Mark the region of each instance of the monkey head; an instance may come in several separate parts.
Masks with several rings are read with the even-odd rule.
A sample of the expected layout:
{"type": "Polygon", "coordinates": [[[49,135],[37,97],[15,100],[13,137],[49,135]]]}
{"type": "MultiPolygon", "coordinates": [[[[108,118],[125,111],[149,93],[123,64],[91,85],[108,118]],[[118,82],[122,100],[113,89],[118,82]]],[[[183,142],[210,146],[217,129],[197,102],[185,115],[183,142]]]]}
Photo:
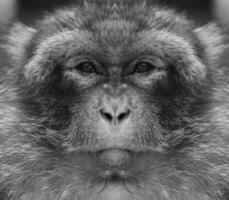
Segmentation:
{"type": "Polygon", "coordinates": [[[228,173],[229,158],[226,154],[228,139],[225,123],[229,121],[225,115],[225,104],[222,100],[226,94],[221,92],[221,98],[214,98],[225,83],[223,77],[223,67],[217,69],[218,59],[223,48],[217,25],[211,25],[199,29],[182,15],[156,5],[150,6],[145,2],[139,1],[85,1],[82,7],[73,6],[59,10],[43,19],[32,29],[19,24],[12,28],[5,47],[11,56],[12,68],[2,79],[8,89],[2,96],[1,110],[5,110],[4,117],[0,121],[1,144],[0,165],[0,187],[9,200],[45,200],[108,199],[119,200],[123,199],[162,200],[220,200],[229,180],[228,173]],[[224,126],[216,117],[224,118],[224,126]],[[6,96],[14,97],[6,100],[6,96]]]}

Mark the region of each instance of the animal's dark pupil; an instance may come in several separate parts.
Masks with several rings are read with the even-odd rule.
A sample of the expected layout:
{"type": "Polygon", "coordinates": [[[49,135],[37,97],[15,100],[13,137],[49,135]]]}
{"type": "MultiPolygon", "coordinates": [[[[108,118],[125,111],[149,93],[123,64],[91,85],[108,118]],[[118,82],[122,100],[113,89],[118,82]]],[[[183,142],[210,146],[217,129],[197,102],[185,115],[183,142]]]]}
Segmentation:
{"type": "Polygon", "coordinates": [[[89,73],[93,73],[95,70],[94,69],[94,65],[92,63],[86,62],[85,63],[81,63],[81,64],[77,66],[77,70],[78,69],[83,72],[89,73]]]}
{"type": "Polygon", "coordinates": [[[151,64],[144,62],[140,63],[136,66],[136,72],[141,73],[147,72],[153,70],[154,68],[151,64]]]}

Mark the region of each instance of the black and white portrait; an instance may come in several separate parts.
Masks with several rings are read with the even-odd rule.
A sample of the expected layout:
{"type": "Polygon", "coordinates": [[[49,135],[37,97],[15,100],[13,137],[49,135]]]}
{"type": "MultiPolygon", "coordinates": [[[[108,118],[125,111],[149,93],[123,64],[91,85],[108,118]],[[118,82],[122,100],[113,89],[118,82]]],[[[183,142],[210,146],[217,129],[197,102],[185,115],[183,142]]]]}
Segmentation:
{"type": "Polygon", "coordinates": [[[0,0],[0,200],[229,200],[229,52],[228,47],[229,3],[225,0],[212,1],[148,0],[69,0],[64,1],[0,0]]]}

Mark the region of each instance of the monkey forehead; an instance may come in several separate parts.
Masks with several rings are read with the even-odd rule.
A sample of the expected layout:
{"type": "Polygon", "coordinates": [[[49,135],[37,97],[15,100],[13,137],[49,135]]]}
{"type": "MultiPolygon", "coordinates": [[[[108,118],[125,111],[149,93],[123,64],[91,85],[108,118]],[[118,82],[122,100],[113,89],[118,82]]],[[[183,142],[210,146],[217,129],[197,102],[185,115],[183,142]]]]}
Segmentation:
{"type": "Polygon", "coordinates": [[[168,9],[158,5],[153,1],[149,6],[145,2],[147,1],[135,0],[102,0],[94,1],[92,0],[93,3],[89,3],[88,5],[79,7],[79,5],[72,5],[68,7],[56,10],[55,13],[48,15],[42,20],[38,24],[37,28],[43,33],[39,35],[50,35],[51,33],[55,33],[64,29],[68,29],[71,30],[75,28],[87,29],[91,31],[98,28],[98,26],[109,29],[116,27],[116,30],[119,22],[119,27],[123,25],[123,29],[128,23],[129,27],[134,25],[135,30],[142,30],[147,29],[152,27],[156,27],[159,29],[168,27],[169,29],[173,29],[173,31],[181,31],[186,29],[186,27],[190,26],[190,22],[186,19],[184,15],[178,13],[171,9],[168,9]]]}
{"type": "MultiPolygon", "coordinates": [[[[159,43],[164,43],[171,46],[178,47],[177,49],[185,50],[186,49],[181,47],[188,42],[184,41],[190,39],[184,34],[176,33],[166,27],[162,29],[158,27],[158,24],[144,29],[139,29],[139,25],[135,22],[123,19],[117,20],[118,19],[112,20],[108,19],[101,21],[95,21],[92,29],[88,28],[76,27],[71,29],[67,28],[60,29],[54,33],[50,32],[44,36],[39,39],[38,47],[33,49],[41,49],[44,47],[43,49],[50,52],[60,50],[60,53],[56,54],[60,56],[61,52],[68,55],[81,52],[87,53],[91,53],[96,51],[99,55],[99,51],[104,52],[101,54],[105,55],[109,54],[109,58],[112,55],[120,56],[122,54],[126,52],[134,52],[138,53],[147,49],[151,50],[154,45],[158,47],[159,43]],[[175,37],[179,43],[174,42],[175,37]]],[[[187,35],[191,35],[191,32],[187,35]]],[[[162,47],[164,45],[159,45],[162,47]]]]}
{"type": "Polygon", "coordinates": [[[49,53],[46,55],[55,55],[58,59],[66,57],[74,56],[74,54],[84,53],[100,55],[107,58],[103,60],[112,60],[117,63],[120,61],[121,56],[124,60],[128,54],[134,56],[147,51],[163,55],[167,52],[186,52],[187,48],[183,46],[187,46],[190,51],[194,49],[191,45],[186,45],[190,39],[191,41],[192,29],[189,22],[182,15],[178,15],[173,11],[160,8],[142,8],[140,13],[138,9],[131,7],[131,11],[131,15],[123,12],[119,15],[114,17],[114,13],[110,14],[109,12],[98,16],[99,10],[95,8],[93,12],[85,13],[77,9],[68,9],[64,11],[59,10],[56,14],[41,22],[41,28],[33,42],[30,49],[38,51],[32,55],[35,55],[44,52],[49,53]],[[38,38],[38,43],[35,39],[38,38]]]}
{"type": "Polygon", "coordinates": [[[94,34],[94,40],[95,40],[97,44],[101,45],[106,48],[116,52],[115,50],[122,48],[129,45],[134,42],[135,37],[136,39],[137,34],[136,25],[134,22],[130,22],[125,20],[106,20],[104,21],[95,23],[94,26],[95,31],[94,34]]]}
{"type": "Polygon", "coordinates": [[[96,52],[98,56],[100,50],[102,55],[107,55],[105,54],[121,56],[121,54],[126,52],[131,54],[135,53],[137,54],[147,52],[156,54],[164,57],[166,52],[173,51],[181,53],[187,53],[194,54],[193,50],[193,46],[187,41],[183,38],[171,33],[165,32],[167,31],[150,30],[136,34],[130,33],[123,33],[123,31],[115,31],[113,26],[114,33],[113,31],[109,32],[94,34],[77,29],[71,30],[66,30],[50,35],[52,36],[47,37],[37,46],[35,55],[43,53],[49,53],[46,55],[57,55],[57,57],[67,58],[79,54],[92,54],[96,52]]]}

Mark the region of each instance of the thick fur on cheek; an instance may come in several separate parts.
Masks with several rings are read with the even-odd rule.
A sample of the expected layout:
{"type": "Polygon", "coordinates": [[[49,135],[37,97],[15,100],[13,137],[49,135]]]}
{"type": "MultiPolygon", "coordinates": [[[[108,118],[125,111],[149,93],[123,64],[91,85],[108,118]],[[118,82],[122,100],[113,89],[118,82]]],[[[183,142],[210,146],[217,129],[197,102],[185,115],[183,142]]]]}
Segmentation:
{"type": "Polygon", "coordinates": [[[5,113],[5,117],[1,118],[5,123],[0,120],[0,127],[1,133],[0,150],[0,191],[1,197],[6,194],[6,199],[19,200],[33,200],[58,199],[75,200],[79,198],[90,199],[92,194],[97,196],[97,190],[91,186],[89,180],[82,182],[81,174],[82,172],[82,167],[80,167],[81,159],[70,157],[63,152],[58,144],[60,141],[57,136],[58,132],[48,131],[45,135],[44,128],[39,127],[37,119],[32,120],[31,118],[26,120],[22,113],[15,113],[15,110],[7,109],[5,113]],[[6,123],[7,118],[11,120],[6,123]],[[16,116],[14,118],[10,116],[16,116]]]}
{"type": "Polygon", "coordinates": [[[82,104],[78,106],[72,109],[72,110],[76,110],[75,111],[72,116],[69,125],[63,132],[65,136],[64,135],[62,146],[66,151],[70,152],[82,147],[88,146],[95,144],[96,138],[98,134],[97,133],[98,130],[97,123],[94,119],[90,121],[90,117],[91,117],[84,107],[86,106],[82,104]]]}
{"type": "Polygon", "coordinates": [[[147,174],[147,178],[140,179],[139,186],[134,189],[135,185],[133,188],[129,187],[129,191],[135,191],[138,195],[144,197],[141,199],[150,199],[177,200],[189,199],[194,200],[207,200],[212,199],[221,200],[223,195],[222,188],[226,187],[228,183],[227,180],[228,174],[223,173],[227,171],[228,163],[228,159],[226,161],[221,158],[220,164],[218,163],[216,164],[214,159],[216,155],[213,150],[209,151],[200,148],[198,149],[193,149],[193,152],[188,153],[188,152],[177,153],[176,155],[163,156],[163,154],[159,156],[157,155],[152,156],[148,161],[144,160],[144,166],[141,166],[147,174]]]}
{"type": "MultiPolygon", "coordinates": [[[[132,132],[131,134],[137,146],[139,145],[143,145],[147,148],[148,147],[154,151],[160,151],[158,152],[164,151],[164,150],[167,146],[166,138],[164,134],[165,130],[163,128],[160,124],[159,119],[157,116],[157,108],[152,112],[154,113],[149,113],[149,109],[148,107],[148,111],[147,108],[144,110],[144,114],[140,117],[142,118],[134,119],[133,122],[133,126],[131,130],[132,132]]],[[[154,108],[152,105],[152,109],[154,108]]]]}
{"type": "Polygon", "coordinates": [[[79,179],[79,171],[77,171],[77,166],[72,165],[72,166],[64,161],[64,159],[60,160],[60,158],[55,158],[55,156],[43,156],[38,152],[34,152],[34,150],[27,148],[24,153],[20,147],[20,153],[16,152],[13,154],[4,156],[8,156],[8,163],[11,157],[11,161],[17,157],[17,164],[14,160],[14,167],[10,164],[5,163],[5,170],[0,170],[5,173],[1,175],[1,182],[4,188],[9,191],[8,193],[12,200],[28,200],[37,199],[41,200],[46,199],[65,199],[74,200],[82,196],[89,199],[89,197],[85,197],[92,191],[89,184],[88,186],[79,179]],[[30,150],[30,153],[27,152],[30,150]]]}

